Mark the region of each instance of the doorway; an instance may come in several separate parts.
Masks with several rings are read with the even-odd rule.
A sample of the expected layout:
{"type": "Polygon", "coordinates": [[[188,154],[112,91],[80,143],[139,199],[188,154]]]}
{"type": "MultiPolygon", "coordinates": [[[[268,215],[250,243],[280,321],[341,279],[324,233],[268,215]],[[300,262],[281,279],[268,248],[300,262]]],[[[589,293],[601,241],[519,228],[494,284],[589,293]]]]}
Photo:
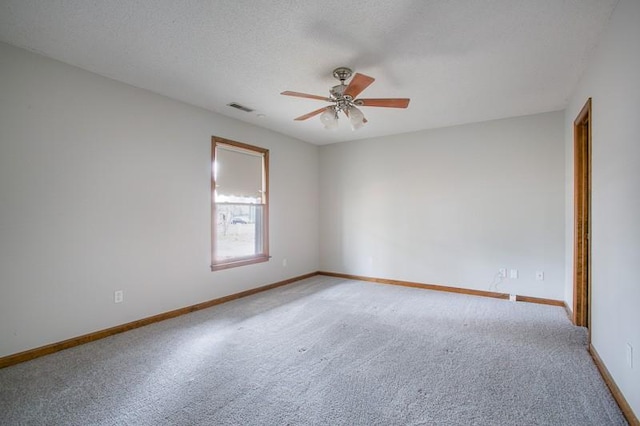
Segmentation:
{"type": "Polygon", "coordinates": [[[591,249],[590,238],[591,222],[590,218],[591,178],[591,99],[590,97],[574,121],[574,265],[573,269],[574,285],[573,321],[575,325],[590,328],[591,287],[591,249]]]}

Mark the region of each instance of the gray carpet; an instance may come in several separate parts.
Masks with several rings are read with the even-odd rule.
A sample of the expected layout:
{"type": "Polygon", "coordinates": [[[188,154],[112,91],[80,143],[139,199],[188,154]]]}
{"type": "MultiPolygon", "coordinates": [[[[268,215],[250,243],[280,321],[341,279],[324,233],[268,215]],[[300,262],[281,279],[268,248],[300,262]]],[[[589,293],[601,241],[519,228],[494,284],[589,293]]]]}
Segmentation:
{"type": "Polygon", "coordinates": [[[586,330],[572,326],[561,308],[345,280],[319,276],[283,287],[0,370],[0,425],[582,425],[622,425],[626,423],[586,350],[586,330]]]}

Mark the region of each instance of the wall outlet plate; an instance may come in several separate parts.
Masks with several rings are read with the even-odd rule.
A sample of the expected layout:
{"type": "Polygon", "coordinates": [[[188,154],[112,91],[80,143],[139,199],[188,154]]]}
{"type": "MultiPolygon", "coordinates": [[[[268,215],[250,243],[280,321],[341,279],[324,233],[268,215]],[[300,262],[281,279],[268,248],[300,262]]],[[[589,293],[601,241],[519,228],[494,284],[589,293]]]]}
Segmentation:
{"type": "Polygon", "coordinates": [[[544,279],[544,272],[542,271],[537,271],[536,274],[536,280],[541,281],[545,280],[544,279]]]}
{"type": "Polygon", "coordinates": [[[511,269],[510,272],[510,278],[513,279],[517,279],[518,277],[518,270],[516,269],[511,269]]]}
{"type": "Polygon", "coordinates": [[[509,301],[516,302],[517,298],[517,295],[513,294],[510,294],[509,297],[509,301]]]}
{"type": "Polygon", "coordinates": [[[123,290],[118,290],[114,292],[114,303],[122,303],[123,301],[123,290]]]}

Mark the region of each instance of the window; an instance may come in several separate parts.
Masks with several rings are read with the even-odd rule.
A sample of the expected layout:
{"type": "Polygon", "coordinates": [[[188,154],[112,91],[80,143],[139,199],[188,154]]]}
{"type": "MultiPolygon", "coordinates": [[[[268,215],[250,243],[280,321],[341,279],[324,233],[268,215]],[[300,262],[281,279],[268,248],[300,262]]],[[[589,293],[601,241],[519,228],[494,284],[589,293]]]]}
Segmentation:
{"type": "Polygon", "coordinates": [[[268,170],[269,150],[213,136],[212,144],[212,271],[261,262],[268,261],[268,170]]]}

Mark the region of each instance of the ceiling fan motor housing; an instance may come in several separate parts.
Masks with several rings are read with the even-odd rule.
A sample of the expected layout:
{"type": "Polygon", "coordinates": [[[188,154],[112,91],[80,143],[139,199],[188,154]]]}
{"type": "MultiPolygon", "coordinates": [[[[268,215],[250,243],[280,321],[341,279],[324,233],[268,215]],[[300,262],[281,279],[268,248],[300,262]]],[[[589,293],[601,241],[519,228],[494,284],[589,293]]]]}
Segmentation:
{"type": "Polygon", "coordinates": [[[330,89],[330,93],[332,97],[337,98],[342,97],[345,90],[347,86],[343,84],[339,84],[339,85],[334,86],[330,89]]]}
{"type": "Polygon", "coordinates": [[[340,84],[332,87],[330,90],[331,100],[335,102],[334,109],[336,113],[340,111],[347,111],[350,107],[354,106],[353,101],[353,97],[349,95],[345,95],[344,92],[347,87],[345,80],[351,77],[353,72],[350,68],[344,67],[340,67],[333,70],[333,75],[336,79],[340,80],[340,84]]]}

